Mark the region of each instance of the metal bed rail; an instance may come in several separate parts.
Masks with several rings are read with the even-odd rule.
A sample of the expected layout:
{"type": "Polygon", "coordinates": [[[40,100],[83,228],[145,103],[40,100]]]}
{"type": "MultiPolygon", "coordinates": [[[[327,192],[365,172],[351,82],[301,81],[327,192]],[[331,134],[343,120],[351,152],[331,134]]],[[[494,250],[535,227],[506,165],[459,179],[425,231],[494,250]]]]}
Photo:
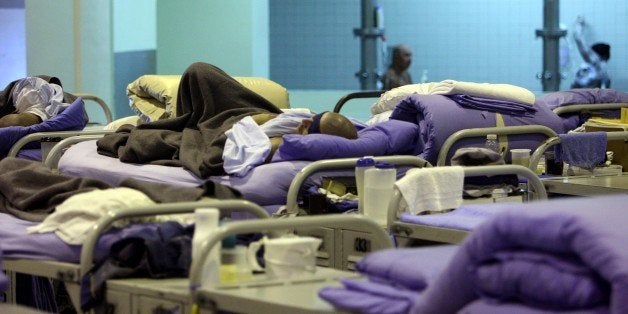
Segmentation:
{"type": "Polygon", "coordinates": [[[7,155],[7,157],[16,157],[21,149],[27,144],[32,142],[39,141],[53,141],[57,142],[63,139],[75,136],[82,135],[102,135],[115,132],[110,130],[83,130],[81,131],[68,131],[46,132],[42,132],[32,133],[25,136],[20,139],[12,146],[7,155]]]}
{"type": "Polygon", "coordinates": [[[349,101],[353,99],[368,98],[379,98],[386,91],[382,90],[375,90],[371,91],[362,91],[350,93],[345,95],[341,98],[339,100],[336,104],[333,110],[333,112],[340,113],[341,110],[344,105],[349,101]]]}
{"type": "MultiPolygon", "coordinates": [[[[293,179],[288,190],[286,208],[287,215],[297,215],[301,213],[297,203],[298,194],[306,179],[316,172],[327,170],[353,169],[356,163],[359,158],[344,158],[340,159],[332,159],[316,161],[309,164],[300,170],[293,179]]],[[[416,156],[397,155],[395,156],[380,156],[374,157],[374,161],[383,161],[391,163],[398,166],[431,167],[431,165],[425,160],[416,156]]]]}
{"type": "Polygon", "coordinates": [[[572,104],[559,107],[556,108],[552,111],[558,115],[568,113],[588,113],[601,110],[605,110],[620,109],[626,107],[628,107],[628,103],[598,103],[594,104],[572,104]]]}
{"type": "Polygon", "coordinates": [[[80,142],[99,139],[109,133],[111,133],[114,131],[107,131],[100,133],[95,132],[92,134],[83,134],[75,136],[68,137],[60,141],[52,147],[46,156],[43,162],[46,167],[50,169],[57,169],[60,159],[65,152],[70,146],[80,142]]]}
{"type": "MultiPolygon", "coordinates": [[[[200,201],[192,202],[166,203],[149,206],[131,208],[117,212],[111,212],[96,223],[83,244],[79,264],[66,262],[19,259],[3,259],[4,267],[6,271],[16,272],[58,279],[64,282],[76,309],[80,309],[80,298],[82,277],[89,272],[93,264],[94,249],[101,234],[107,230],[116,221],[126,218],[170,214],[187,213],[193,212],[196,208],[211,207],[217,208],[223,213],[238,211],[248,212],[260,218],[269,218],[268,213],[260,206],[251,202],[243,200],[223,200],[205,199],[200,201]]],[[[91,277],[88,282],[91,284],[91,277]]]]}
{"type": "MultiPolygon", "coordinates": [[[[399,204],[402,199],[402,196],[399,190],[395,187],[387,212],[388,231],[395,236],[400,236],[413,239],[418,239],[442,243],[448,243],[452,244],[459,243],[467,236],[468,232],[464,230],[460,230],[426,225],[419,225],[398,221],[397,217],[399,213],[399,204]]],[[[548,199],[545,187],[539,177],[530,169],[520,165],[489,165],[487,166],[481,166],[463,167],[465,176],[490,176],[510,174],[515,174],[526,178],[529,186],[533,192],[534,200],[544,200],[548,199]]]]}
{"type": "Polygon", "coordinates": [[[511,126],[497,127],[475,128],[459,130],[448,137],[443,144],[439,152],[436,166],[443,166],[447,164],[446,158],[453,145],[460,140],[466,138],[485,136],[489,134],[504,135],[531,134],[539,134],[544,135],[549,138],[554,137],[558,135],[555,131],[548,127],[540,125],[525,125],[523,126],[511,126]]]}
{"type": "Polygon", "coordinates": [[[322,226],[330,228],[341,229],[350,229],[372,234],[373,248],[380,249],[392,248],[393,245],[387,232],[377,224],[374,220],[362,215],[331,214],[318,216],[296,217],[285,219],[271,219],[251,221],[240,221],[230,222],[222,225],[212,232],[206,240],[201,243],[199,251],[198,259],[192,261],[189,277],[191,291],[195,293],[202,285],[202,278],[201,273],[204,271],[203,266],[210,250],[223,239],[229,236],[246,233],[255,233],[259,232],[270,233],[273,231],[279,231],[317,228],[322,226]]]}
{"type": "Polygon", "coordinates": [[[112,112],[104,100],[101,98],[92,94],[83,93],[80,93],[76,94],[72,94],[78,97],[80,97],[84,100],[89,100],[94,102],[101,108],[105,115],[106,123],[107,124],[111,123],[113,120],[112,112]]]}

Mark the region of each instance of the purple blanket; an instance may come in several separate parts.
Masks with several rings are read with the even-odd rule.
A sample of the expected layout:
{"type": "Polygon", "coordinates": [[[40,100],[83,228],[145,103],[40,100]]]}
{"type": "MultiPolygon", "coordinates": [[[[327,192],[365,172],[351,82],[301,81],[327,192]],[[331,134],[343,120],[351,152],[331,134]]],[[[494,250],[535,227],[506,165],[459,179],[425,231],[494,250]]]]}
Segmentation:
{"type": "MultiPolygon", "coordinates": [[[[441,95],[422,95],[414,94],[401,101],[395,108],[390,118],[414,123],[420,126],[420,156],[433,164],[436,163],[440,148],[448,137],[459,130],[471,128],[496,127],[496,111],[469,109],[461,105],[449,97],[441,95]]],[[[513,115],[502,114],[505,126],[530,125],[544,125],[559,133],[565,133],[561,118],[552,112],[547,106],[535,105],[535,112],[527,112],[524,116],[517,111],[513,115]]],[[[539,135],[512,135],[508,137],[510,149],[523,148],[535,149],[546,137],[539,135]]],[[[447,158],[448,161],[458,148],[470,146],[484,146],[484,138],[468,138],[460,141],[452,147],[447,158]]]]}
{"type": "MultiPolygon", "coordinates": [[[[599,197],[562,199],[521,204],[520,208],[499,214],[476,228],[448,261],[444,270],[424,289],[405,289],[401,295],[405,298],[382,296],[384,289],[373,289],[372,284],[393,288],[378,281],[365,281],[360,283],[363,288],[356,288],[354,284],[344,288],[353,297],[342,300],[342,290],[334,291],[335,299],[326,298],[326,294],[321,291],[321,296],[338,307],[359,312],[370,312],[362,306],[355,294],[360,293],[363,300],[377,299],[386,304],[387,309],[404,309],[416,313],[455,313],[474,301],[480,299],[519,304],[523,307],[543,310],[596,312],[600,309],[609,309],[610,313],[626,313],[628,309],[628,247],[625,243],[628,238],[626,207],[628,195],[599,197]],[[414,291],[414,298],[408,297],[408,290],[414,291]],[[379,291],[375,296],[368,291],[379,291]]],[[[415,267],[406,267],[406,274],[423,271],[419,262],[415,267]]],[[[428,256],[429,249],[420,249],[415,254],[428,256]]],[[[420,275],[413,274],[414,278],[428,278],[427,274],[420,275]]],[[[409,275],[403,275],[395,282],[408,279],[409,275]]],[[[420,280],[414,287],[419,287],[425,283],[420,280]]],[[[384,251],[371,254],[388,254],[384,251]]],[[[365,263],[373,258],[364,258],[365,263]]]]}
{"type": "MultiPolygon", "coordinates": [[[[626,93],[610,89],[601,89],[595,88],[593,89],[575,89],[564,91],[554,92],[543,96],[537,99],[536,103],[547,107],[551,110],[564,106],[574,104],[586,104],[628,102],[628,93],[626,93]]],[[[577,113],[561,115],[565,130],[571,130],[583,124],[589,116],[577,113]]]]}
{"type": "MultiPolygon", "coordinates": [[[[84,118],[84,103],[81,98],[77,98],[73,103],[57,115],[39,124],[28,126],[13,126],[2,128],[0,128],[0,158],[6,156],[13,145],[20,139],[28,134],[40,132],[63,131],[71,131],[82,130],[85,126],[87,122],[84,118]]],[[[29,143],[26,148],[32,148],[39,145],[39,143],[29,143]]]]}

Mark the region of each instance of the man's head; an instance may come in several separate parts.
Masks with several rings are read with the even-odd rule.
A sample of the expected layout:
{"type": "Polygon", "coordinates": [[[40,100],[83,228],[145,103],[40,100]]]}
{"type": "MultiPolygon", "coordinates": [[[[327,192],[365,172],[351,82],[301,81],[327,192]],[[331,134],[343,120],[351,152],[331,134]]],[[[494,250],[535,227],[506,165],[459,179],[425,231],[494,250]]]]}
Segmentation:
{"type": "Polygon", "coordinates": [[[610,59],[610,45],[609,45],[605,43],[596,43],[591,46],[591,48],[602,60],[607,61],[610,59]]]}
{"type": "Polygon", "coordinates": [[[402,71],[408,69],[411,63],[412,56],[412,52],[408,45],[400,44],[393,47],[392,52],[392,66],[395,70],[402,71]]]}
{"type": "Polygon", "coordinates": [[[318,133],[339,136],[349,139],[353,139],[357,138],[357,131],[355,125],[347,118],[339,113],[331,112],[325,112],[315,115],[310,119],[304,119],[297,129],[297,134],[313,134],[318,133]]]}

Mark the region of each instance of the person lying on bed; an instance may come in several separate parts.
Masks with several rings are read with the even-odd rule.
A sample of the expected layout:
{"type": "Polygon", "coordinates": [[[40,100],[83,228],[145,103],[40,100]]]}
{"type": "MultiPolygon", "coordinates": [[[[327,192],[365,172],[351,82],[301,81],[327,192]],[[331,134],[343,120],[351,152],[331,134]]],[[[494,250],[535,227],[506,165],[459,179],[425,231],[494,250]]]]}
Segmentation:
{"type": "Polygon", "coordinates": [[[41,77],[29,77],[14,81],[7,86],[0,94],[0,127],[19,126],[28,126],[40,123],[56,115],[70,104],[64,101],[68,94],[64,94],[58,78],[43,76],[41,77]]]}
{"type": "MultiPolygon", "coordinates": [[[[216,66],[201,62],[196,62],[189,66],[183,74],[178,88],[177,101],[177,116],[171,119],[161,120],[135,126],[122,126],[115,133],[107,135],[97,142],[98,153],[119,158],[122,162],[182,166],[201,178],[207,178],[212,175],[222,175],[226,173],[223,167],[223,152],[227,138],[226,132],[245,117],[256,117],[257,124],[262,124],[280,115],[282,111],[260,95],[247,88],[216,66]]],[[[326,113],[321,116],[319,127],[320,132],[331,132],[337,115],[326,113]],[[328,116],[330,124],[328,128],[328,116]]],[[[304,129],[308,122],[301,118],[291,133],[296,133],[300,127],[304,129]]],[[[274,140],[277,147],[279,140],[274,140]]]]}
{"type": "Polygon", "coordinates": [[[226,132],[227,138],[223,152],[224,168],[227,173],[242,176],[259,164],[270,162],[274,154],[282,143],[282,136],[288,134],[299,134],[304,135],[317,133],[338,136],[349,139],[357,139],[357,129],[353,122],[346,117],[334,112],[324,112],[316,114],[300,111],[289,111],[278,115],[272,114],[260,114],[244,118],[237,122],[231,129],[226,132]]]}

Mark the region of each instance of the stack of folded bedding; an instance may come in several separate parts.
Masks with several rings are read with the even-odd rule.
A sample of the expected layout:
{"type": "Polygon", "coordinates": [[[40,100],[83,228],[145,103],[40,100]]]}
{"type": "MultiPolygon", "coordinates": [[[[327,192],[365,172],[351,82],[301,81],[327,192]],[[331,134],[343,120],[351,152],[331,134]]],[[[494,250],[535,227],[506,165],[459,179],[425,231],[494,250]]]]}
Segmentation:
{"type": "Polygon", "coordinates": [[[345,280],[342,288],[331,287],[321,290],[319,296],[341,309],[365,313],[454,313],[459,312],[478,313],[482,309],[523,309],[530,313],[573,311],[580,313],[626,313],[628,309],[628,252],[625,243],[628,239],[627,218],[625,208],[628,195],[562,199],[522,204],[517,208],[497,215],[477,227],[460,247],[408,249],[376,252],[366,256],[357,266],[358,270],[367,276],[368,280],[354,281],[345,280]],[[381,271],[376,262],[385,258],[392,268],[381,271]],[[397,259],[409,261],[414,258],[424,259],[404,266],[395,264],[397,259]],[[432,267],[436,261],[440,262],[442,267],[432,267]]]}

